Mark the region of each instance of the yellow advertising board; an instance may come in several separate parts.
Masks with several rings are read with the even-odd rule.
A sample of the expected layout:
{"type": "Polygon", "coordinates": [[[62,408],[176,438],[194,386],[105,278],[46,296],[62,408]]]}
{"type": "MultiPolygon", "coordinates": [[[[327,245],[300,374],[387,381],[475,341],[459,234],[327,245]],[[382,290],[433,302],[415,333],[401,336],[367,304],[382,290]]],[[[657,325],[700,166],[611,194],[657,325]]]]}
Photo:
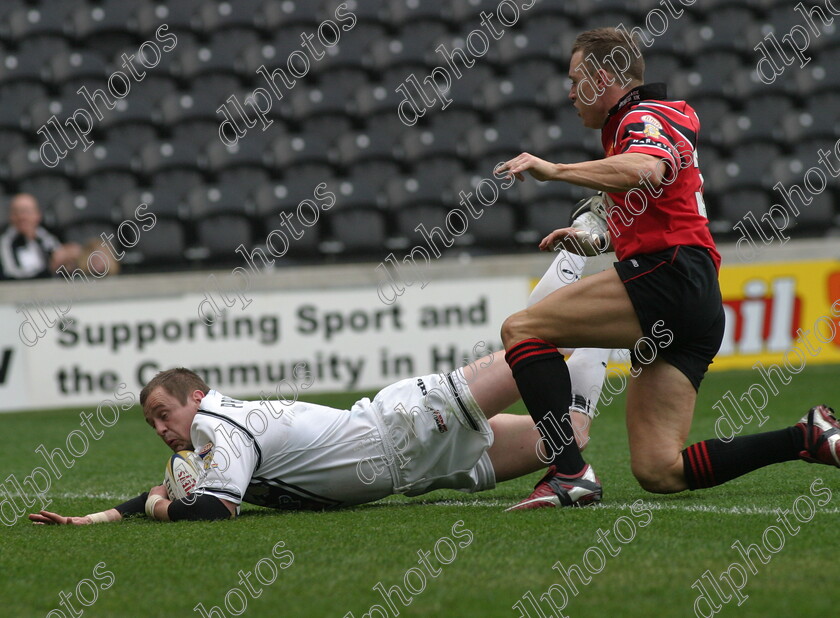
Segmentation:
{"type": "Polygon", "coordinates": [[[750,368],[758,360],[764,364],[786,362],[796,368],[803,362],[810,364],[840,362],[840,261],[826,260],[723,266],[720,273],[720,283],[727,323],[723,342],[711,370],[750,368]]]}

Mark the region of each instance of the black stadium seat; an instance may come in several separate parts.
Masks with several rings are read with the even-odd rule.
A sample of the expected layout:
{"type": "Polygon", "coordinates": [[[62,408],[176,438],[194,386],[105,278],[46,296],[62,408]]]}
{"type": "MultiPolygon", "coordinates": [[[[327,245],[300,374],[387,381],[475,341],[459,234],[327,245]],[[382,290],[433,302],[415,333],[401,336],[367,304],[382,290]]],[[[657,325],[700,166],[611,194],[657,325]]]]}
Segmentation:
{"type": "Polygon", "coordinates": [[[784,124],[785,119],[795,114],[793,102],[787,97],[776,95],[766,95],[760,98],[750,99],[741,113],[731,115],[721,124],[722,143],[729,145],[737,145],[752,141],[781,141],[784,137],[784,124]]]}
{"type": "Polygon", "coordinates": [[[91,40],[109,34],[125,32],[138,35],[155,28],[160,22],[156,20],[154,15],[155,7],[152,0],[133,0],[129,3],[122,0],[103,0],[99,2],[82,2],[71,15],[73,29],[79,39],[91,40]]]}
{"type": "Polygon", "coordinates": [[[521,105],[533,105],[540,104],[548,107],[543,90],[543,85],[546,80],[558,74],[558,69],[553,62],[542,60],[530,60],[511,68],[507,75],[493,83],[489,83],[483,92],[487,109],[494,111],[506,106],[521,105]]]}
{"type": "Polygon", "coordinates": [[[315,68],[320,73],[342,68],[348,69],[362,69],[376,72],[382,70],[387,64],[387,56],[376,56],[373,49],[381,42],[388,39],[387,31],[383,25],[374,23],[368,23],[361,21],[354,26],[351,31],[342,34],[338,42],[317,64],[315,68]]]}
{"type": "Polygon", "coordinates": [[[733,88],[729,78],[741,68],[741,61],[739,56],[733,52],[717,51],[695,57],[694,65],[673,76],[669,82],[671,89],[671,96],[690,101],[693,97],[721,94],[730,95],[733,88]]]}
{"type": "Polygon", "coordinates": [[[554,230],[567,225],[569,217],[572,211],[573,204],[565,201],[545,200],[528,203],[525,208],[528,229],[534,232],[533,239],[537,242],[546,235],[554,230]]]}
{"type": "Polygon", "coordinates": [[[351,209],[358,207],[370,208],[374,207],[388,209],[386,190],[386,185],[391,179],[400,175],[399,168],[396,164],[382,161],[372,161],[358,164],[354,166],[349,170],[348,174],[340,179],[337,187],[334,187],[337,199],[334,208],[338,210],[351,209]]]}
{"type": "Polygon", "coordinates": [[[14,41],[21,41],[27,38],[41,35],[64,36],[72,36],[72,14],[80,7],[85,7],[88,3],[84,0],[43,0],[34,6],[28,5],[20,6],[9,12],[6,18],[7,22],[9,38],[14,41]]]}
{"type": "Polygon", "coordinates": [[[463,164],[456,158],[441,157],[422,161],[417,163],[408,175],[389,180],[387,192],[389,209],[402,205],[424,203],[450,205],[455,203],[455,197],[445,183],[445,179],[451,178],[463,170],[463,164]]]}
{"type": "Polygon", "coordinates": [[[183,225],[175,220],[158,218],[153,228],[143,232],[139,242],[131,251],[138,255],[134,260],[139,262],[142,266],[159,265],[170,268],[183,266],[185,262],[186,237],[183,225]]]}
{"type": "MultiPolygon", "coordinates": [[[[45,222],[49,225],[55,225],[54,206],[56,200],[71,192],[71,184],[68,178],[57,176],[50,176],[46,175],[31,177],[21,182],[18,186],[19,192],[32,194],[38,201],[45,218],[45,222]]],[[[7,217],[0,219],[4,222],[8,220],[7,217]]]]}
{"type": "Polygon", "coordinates": [[[63,195],[54,202],[54,212],[56,224],[63,227],[79,223],[109,223],[114,222],[117,205],[115,197],[107,192],[100,194],[94,191],[81,192],[76,191],[63,195]]]}
{"type": "Polygon", "coordinates": [[[224,215],[215,217],[202,218],[194,223],[197,234],[197,247],[200,253],[208,262],[221,264],[240,263],[243,258],[234,252],[241,243],[250,251],[254,243],[254,234],[249,220],[243,215],[224,215]]]}
{"type": "Polygon", "coordinates": [[[329,217],[333,233],[333,239],[341,244],[338,248],[341,253],[363,255],[380,254],[385,255],[384,247],[387,236],[387,227],[384,215],[378,210],[357,208],[350,210],[343,210],[332,213],[329,217]]]}
{"type": "Polygon", "coordinates": [[[113,237],[117,233],[114,225],[102,222],[89,222],[85,221],[69,225],[62,230],[63,242],[75,242],[83,245],[91,241],[96,241],[101,242],[100,238],[103,233],[113,237]]]}
{"type": "Polygon", "coordinates": [[[321,73],[317,84],[310,87],[296,87],[290,94],[289,103],[291,111],[295,118],[302,119],[322,114],[343,114],[347,116],[355,115],[354,105],[357,92],[369,84],[366,72],[358,69],[341,68],[327,73],[321,73]]]}
{"type": "Polygon", "coordinates": [[[451,39],[445,24],[437,21],[422,21],[405,24],[396,36],[380,40],[371,48],[378,66],[398,66],[414,64],[424,65],[431,69],[436,66],[442,58],[434,50],[441,42],[451,39]]]}
{"type": "Polygon", "coordinates": [[[489,126],[479,126],[473,128],[468,136],[468,146],[472,155],[476,158],[492,155],[497,155],[499,159],[506,159],[520,152],[533,149],[529,139],[529,134],[536,130],[545,130],[546,123],[540,111],[533,107],[510,107],[496,112],[493,117],[493,123],[489,126]]]}
{"type": "Polygon", "coordinates": [[[23,129],[34,132],[38,130],[48,119],[38,115],[32,116],[32,107],[39,107],[45,108],[49,106],[49,100],[46,96],[46,91],[44,87],[38,84],[29,82],[13,82],[0,86],[0,127],[11,129],[23,129]]]}
{"type": "Polygon", "coordinates": [[[468,232],[476,246],[482,247],[490,252],[496,252],[500,249],[515,245],[516,239],[514,232],[517,228],[514,207],[500,199],[491,205],[483,208],[480,217],[470,219],[468,232]]]}
{"type": "Polygon", "coordinates": [[[210,73],[229,73],[235,76],[244,72],[245,67],[243,59],[243,55],[246,48],[259,42],[259,34],[253,29],[238,28],[214,33],[206,43],[190,49],[185,53],[180,55],[178,65],[179,73],[182,78],[191,79],[200,75],[210,73]]]}
{"type": "Polygon", "coordinates": [[[538,20],[532,19],[524,23],[522,28],[508,36],[504,36],[494,44],[499,47],[499,61],[507,66],[514,65],[524,60],[550,58],[555,59],[568,58],[570,50],[563,47],[563,33],[570,31],[574,28],[572,19],[568,17],[559,15],[549,15],[538,20]]]}
{"type": "Polygon", "coordinates": [[[755,41],[761,41],[762,35],[754,14],[751,10],[734,6],[730,6],[708,11],[706,22],[694,32],[700,39],[694,42],[695,48],[702,48],[710,51],[721,50],[752,54],[755,41]]]}
{"type": "Polygon", "coordinates": [[[415,132],[410,133],[404,143],[407,158],[412,161],[418,161],[425,158],[437,156],[449,156],[456,157],[466,155],[468,147],[466,141],[468,134],[473,131],[480,129],[483,125],[479,116],[475,112],[461,109],[452,109],[443,114],[435,114],[428,123],[421,127],[415,132]]]}

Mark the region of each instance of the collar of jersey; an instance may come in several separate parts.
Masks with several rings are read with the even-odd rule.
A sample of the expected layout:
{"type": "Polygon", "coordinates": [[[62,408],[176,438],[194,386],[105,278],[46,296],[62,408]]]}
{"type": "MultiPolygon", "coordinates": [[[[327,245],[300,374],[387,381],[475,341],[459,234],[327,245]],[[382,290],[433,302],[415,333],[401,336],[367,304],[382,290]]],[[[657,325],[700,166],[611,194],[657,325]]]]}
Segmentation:
{"type": "Polygon", "coordinates": [[[613,115],[626,106],[643,100],[663,100],[667,98],[666,84],[662,83],[652,83],[642,85],[634,88],[627,92],[617,104],[609,110],[607,117],[605,120],[605,125],[613,115]]]}

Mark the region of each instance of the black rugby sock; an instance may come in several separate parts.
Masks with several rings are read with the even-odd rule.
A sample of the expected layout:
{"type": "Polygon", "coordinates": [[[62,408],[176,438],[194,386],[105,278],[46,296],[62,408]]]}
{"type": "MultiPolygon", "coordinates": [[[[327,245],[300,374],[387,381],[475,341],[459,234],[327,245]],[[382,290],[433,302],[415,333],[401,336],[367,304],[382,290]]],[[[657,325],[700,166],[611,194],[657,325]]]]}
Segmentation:
{"type": "Polygon", "coordinates": [[[800,451],[804,450],[804,437],[801,429],[794,426],[780,430],[736,437],[728,442],[717,439],[711,439],[691,445],[682,452],[685,478],[691,490],[716,486],[760,468],[771,464],[798,459],[800,451]]]}
{"type": "Polygon", "coordinates": [[[575,440],[569,412],[571,401],[571,382],[565,360],[554,345],[540,339],[526,339],[510,348],[506,354],[506,360],[511,369],[522,399],[541,434],[546,452],[559,473],[571,475],[579,473],[585,465],[575,440]]]}

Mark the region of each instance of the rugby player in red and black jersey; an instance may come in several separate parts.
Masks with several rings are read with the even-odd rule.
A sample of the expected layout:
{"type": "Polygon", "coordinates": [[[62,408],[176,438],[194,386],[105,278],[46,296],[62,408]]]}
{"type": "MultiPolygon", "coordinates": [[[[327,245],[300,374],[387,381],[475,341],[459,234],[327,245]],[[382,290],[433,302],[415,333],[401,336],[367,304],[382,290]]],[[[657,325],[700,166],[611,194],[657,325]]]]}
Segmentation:
{"type": "MultiPolygon", "coordinates": [[[[569,164],[547,162],[525,152],[498,168],[523,181],[525,172],[540,181],[564,181],[605,193],[611,242],[618,258],[615,267],[562,288],[531,307],[508,318],[501,329],[508,360],[523,400],[546,440],[556,443],[552,432],[569,432],[559,411],[569,408],[569,385],[559,347],[629,348],[634,361],[627,387],[627,422],[632,471],[644,490],[667,493],[715,486],[769,464],[797,459],[840,467],[840,425],[828,406],[814,406],[796,425],[776,431],[737,437],[728,442],[715,438],[683,448],[690,428],[699,384],[719,348],[725,327],[718,277],[720,258],[707,226],[696,148],[700,120],[687,102],[667,100],[663,84],[644,84],[644,61],[638,47],[615,28],[603,28],[580,33],[572,49],[569,97],[586,127],[601,130],[605,159],[569,164]],[[617,57],[627,59],[625,71],[618,70],[617,57]]],[[[512,508],[580,505],[600,501],[602,490],[598,480],[573,443],[555,454],[549,470],[529,498],[512,508]]],[[[545,251],[560,247],[579,252],[579,230],[564,227],[547,236],[539,247],[545,251]]]]}

